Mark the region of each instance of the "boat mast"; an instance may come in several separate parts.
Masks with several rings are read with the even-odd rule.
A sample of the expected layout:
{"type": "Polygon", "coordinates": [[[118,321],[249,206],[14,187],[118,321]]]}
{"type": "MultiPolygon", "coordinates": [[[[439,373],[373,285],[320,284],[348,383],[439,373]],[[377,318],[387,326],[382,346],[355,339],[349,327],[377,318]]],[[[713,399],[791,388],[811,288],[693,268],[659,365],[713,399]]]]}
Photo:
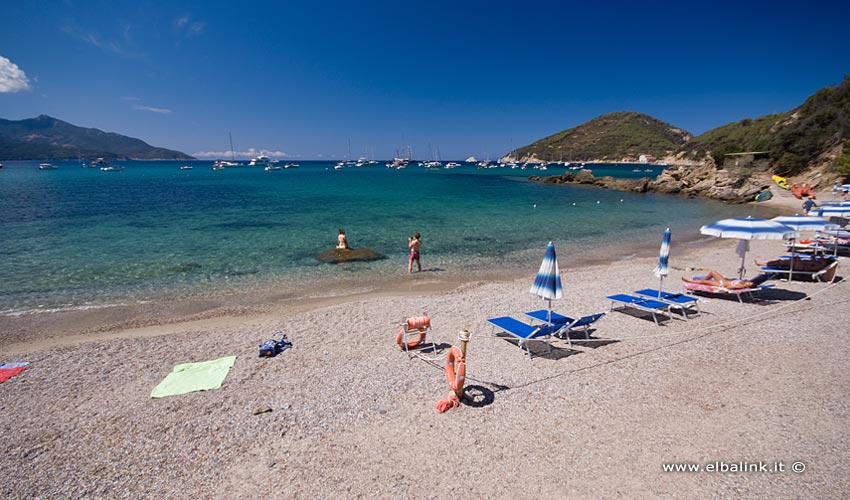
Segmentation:
{"type": "Polygon", "coordinates": [[[233,133],[229,132],[230,143],[231,149],[231,155],[232,161],[235,161],[235,156],[232,139],[232,134],[233,133]]]}

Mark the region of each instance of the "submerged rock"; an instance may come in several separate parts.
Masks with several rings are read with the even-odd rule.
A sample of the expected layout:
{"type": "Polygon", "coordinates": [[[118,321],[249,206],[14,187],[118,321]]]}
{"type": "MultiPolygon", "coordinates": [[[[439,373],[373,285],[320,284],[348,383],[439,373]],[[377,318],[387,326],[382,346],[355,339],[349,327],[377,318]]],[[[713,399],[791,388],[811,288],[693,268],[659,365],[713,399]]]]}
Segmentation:
{"type": "Polygon", "coordinates": [[[348,249],[342,249],[332,248],[317,255],[315,258],[321,262],[334,264],[338,263],[362,261],[371,261],[383,259],[386,257],[368,248],[348,249]]]}

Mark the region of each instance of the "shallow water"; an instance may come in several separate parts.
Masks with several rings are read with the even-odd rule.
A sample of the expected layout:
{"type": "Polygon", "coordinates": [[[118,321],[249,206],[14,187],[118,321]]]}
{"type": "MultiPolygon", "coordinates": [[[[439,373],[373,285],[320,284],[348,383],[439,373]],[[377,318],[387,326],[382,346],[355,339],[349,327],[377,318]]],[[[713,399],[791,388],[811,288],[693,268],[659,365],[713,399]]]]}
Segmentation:
{"type": "MultiPolygon", "coordinates": [[[[562,268],[576,258],[626,258],[641,246],[658,245],[665,227],[672,227],[674,240],[697,238],[700,225],[731,216],[758,215],[758,207],[731,205],[682,197],[609,191],[585,186],[556,186],[527,181],[529,175],[556,175],[564,167],[550,167],[548,171],[475,168],[472,164],[449,170],[429,170],[414,166],[394,171],[380,165],[334,171],[330,162],[300,162],[300,168],[274,171],[248,167],[211,171],[211,162],[191,162],[193,170],[178,170],[182,162],[126,162],[123,173],[80,168],[78,162],[54,162],[60,169],[40,172],[36,162],[8,162],[0,172],[0,313],[89,307],[209,293],[219,290],[251,290],[282,283],[294,287],[336,280],[369,282],[406,274],[407,237],[417,230],[423,235],[422,263],[429,276],[459,280],[479,272],[535,272],[548,241],[555,241],[562,268]],[[383,261],[338,265],[320,264],[313,256],[335,245],[338,228],[345,228],[351,247],[368,247],[387,256],[383,261]]],[[[659,173],[633,172],[631,167],[593,166],[595,174],[640,177],[659,173]]]]}

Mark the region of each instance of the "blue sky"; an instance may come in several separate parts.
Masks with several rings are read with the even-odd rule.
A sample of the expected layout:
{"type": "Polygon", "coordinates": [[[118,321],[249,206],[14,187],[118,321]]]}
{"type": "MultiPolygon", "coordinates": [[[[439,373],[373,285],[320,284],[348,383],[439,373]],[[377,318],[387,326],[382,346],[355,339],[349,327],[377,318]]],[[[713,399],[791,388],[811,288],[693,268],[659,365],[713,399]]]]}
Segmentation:
{"type": "Polygon", "coordinates": [[[838,84],[850,70],[847,27],[850,2],[720,2],[710,3],[608,2],[394,1],[326,2],[96,1],[3,2],[0,8],[0,118],[18,119],[47,114],[75,124],[128,135],[194,155],[218,156],[229,149],[228,132],[232,133],[236,151],[246,154],[261,150],[306,159],[341,158],[350,155],[389,159],[400,146],[411,145],[417,158],[429,158],[439,148],[443,160],[475,156],[494,159],[512,149],[609,112],[624,110],[643,112],[697,134],[732,121],[789,110],[822,87],[838,84]]]}

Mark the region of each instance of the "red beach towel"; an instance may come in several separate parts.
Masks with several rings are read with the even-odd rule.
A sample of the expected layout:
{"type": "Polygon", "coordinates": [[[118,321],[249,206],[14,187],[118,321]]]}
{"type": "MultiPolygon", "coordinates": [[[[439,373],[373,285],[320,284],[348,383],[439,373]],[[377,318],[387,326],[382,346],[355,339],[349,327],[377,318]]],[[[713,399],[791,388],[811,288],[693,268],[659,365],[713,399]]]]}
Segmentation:
{"type": "Polygon", "coordinates": [[[0,363],[0,384],[11,378],[24,371],[28,365],[28,363],[0,363]]]}

